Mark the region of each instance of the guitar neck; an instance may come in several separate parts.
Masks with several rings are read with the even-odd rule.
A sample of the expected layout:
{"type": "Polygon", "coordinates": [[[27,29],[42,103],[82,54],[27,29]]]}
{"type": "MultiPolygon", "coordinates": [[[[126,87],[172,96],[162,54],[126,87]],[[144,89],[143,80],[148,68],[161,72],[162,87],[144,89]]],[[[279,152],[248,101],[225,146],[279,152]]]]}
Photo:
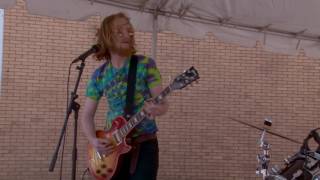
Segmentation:
{"type": "MultiPolygon", "coordinates": [[[[139,124],[147,115],[144,111],[140,111],[129,119],[126,125],[125,125],[119,129],[118,130],[119,135],[123,138],[127,136],[133,128],[139,124]]],[[[164,99],[172,90],[170,86],[167,86],[159,95],[152,100],[155,104],[157,104],[161,103],[164,99]]]]}

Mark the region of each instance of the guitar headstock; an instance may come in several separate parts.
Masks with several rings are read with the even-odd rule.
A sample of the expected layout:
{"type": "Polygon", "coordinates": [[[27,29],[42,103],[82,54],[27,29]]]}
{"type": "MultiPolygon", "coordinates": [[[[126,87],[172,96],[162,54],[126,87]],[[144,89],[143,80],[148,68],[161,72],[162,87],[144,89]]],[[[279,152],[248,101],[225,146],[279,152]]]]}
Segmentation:
{"type": "Polygon", "coordinates": [[[170,85],[171,89],[182,89],[193,82],[194,81],[200,78],[198,73],[196,69],[192,66],[192,67],[186,70],[181,74],[176,77],[170,85]]]}

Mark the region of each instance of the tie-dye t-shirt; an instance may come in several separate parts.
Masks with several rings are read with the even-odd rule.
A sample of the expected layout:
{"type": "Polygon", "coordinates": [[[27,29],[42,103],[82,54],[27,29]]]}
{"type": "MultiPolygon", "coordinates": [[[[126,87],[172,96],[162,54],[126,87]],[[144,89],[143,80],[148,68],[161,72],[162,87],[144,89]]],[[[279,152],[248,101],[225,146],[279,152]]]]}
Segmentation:
{"type": "MultiPolygon", "coordinates": [[[[124,108],[126,104],[127,82],[128,75],[129,69],[129,58],[121,68],[117,68],[113,67],[109,61],[105,63],[97,69],[96,69],[91,78],[88,82],[86,92],[86,96],[90,98],[95,101],[99,101],[102,96],[106,96],[108,101],[109,109],[106,115],[106,128],[110,128],[113,120],[119,116],[123,116],[124,112],[124,108]]],[[[145,56],[137,55],[138,59],[136,76],[136,80],[134,102],[134,114],[140,111],[142,107],[145,100],[151,98],[150,88],[151,89],[155,87],[161,83],[161,79],[159,71],[154,60],[145,56]]],[[[154,120],[144,119],[135,129],[133,136],[138,136],[142,134],[148,134],[155,133],[157,130],[156,124],[154,120]]]]}

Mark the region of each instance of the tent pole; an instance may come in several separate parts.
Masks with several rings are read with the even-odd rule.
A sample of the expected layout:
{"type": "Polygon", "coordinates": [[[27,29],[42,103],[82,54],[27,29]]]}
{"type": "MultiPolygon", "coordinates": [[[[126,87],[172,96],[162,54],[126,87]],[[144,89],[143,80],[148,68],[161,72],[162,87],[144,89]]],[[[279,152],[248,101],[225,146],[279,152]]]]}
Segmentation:
{"type": "Polygon", "coordinates": [[[152,58],[155,59],[156,59],[157,51],[157,41],[158,35],[157,37],[158,33],[158,15],[157,11],[155,11],[153,17],[153,26],[152,41],[152,58]]]}

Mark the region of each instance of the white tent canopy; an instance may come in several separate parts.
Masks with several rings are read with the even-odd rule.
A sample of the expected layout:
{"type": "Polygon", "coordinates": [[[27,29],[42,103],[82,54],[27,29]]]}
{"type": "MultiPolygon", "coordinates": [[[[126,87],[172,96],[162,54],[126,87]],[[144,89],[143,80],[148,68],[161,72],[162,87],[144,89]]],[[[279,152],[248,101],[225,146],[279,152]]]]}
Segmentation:
{"type": "MultiPolygon", "coordinates": [[[[316,21],[320,14],[320,0],[210,0],[114,0],[26,0],[28,11],[33,14],[42,15],[73,20],[83,20],[93,15],[106,16],[121,11],[129,15],[136,29],[142,31],[154,32],[154,51],[156,48],[156,33],[166,30],[172,31],[179,34],[199,38],[203,37],[207,32],[211,32],[222,41],[229,42],[251,47],[256,45],[256,41],[260,41],[266,50],[289,54],[295,54],[300,48],[304,49],[307,55],[313,57],[320,57],[320,21],[316,21]]],[[[9,8],[15,5],[15,0],[0,0],[0,8],[9,8]]]]}

